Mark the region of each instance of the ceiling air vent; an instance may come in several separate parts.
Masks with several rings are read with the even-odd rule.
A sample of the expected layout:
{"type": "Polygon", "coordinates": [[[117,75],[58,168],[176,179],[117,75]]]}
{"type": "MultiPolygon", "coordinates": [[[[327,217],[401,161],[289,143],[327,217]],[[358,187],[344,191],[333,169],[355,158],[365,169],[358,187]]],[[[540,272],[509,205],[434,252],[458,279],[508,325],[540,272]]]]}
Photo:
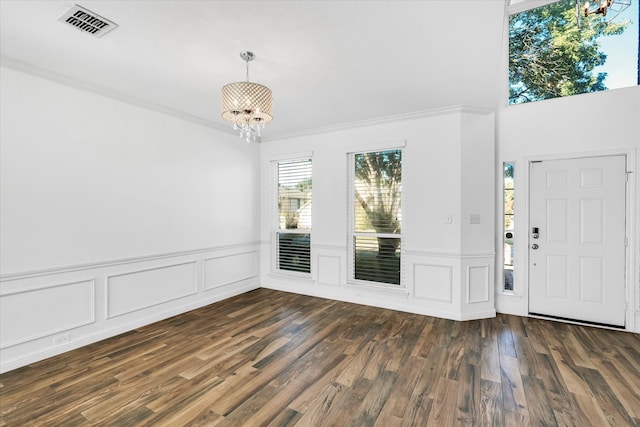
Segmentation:
{"type": "Polygon", "coordinates": [[[88,33],[97,38],[99,38],[117,27],[118,25],[76,4],[62,15],[58,20],[68,24],[80,30],[80,31],[88,33]]]}

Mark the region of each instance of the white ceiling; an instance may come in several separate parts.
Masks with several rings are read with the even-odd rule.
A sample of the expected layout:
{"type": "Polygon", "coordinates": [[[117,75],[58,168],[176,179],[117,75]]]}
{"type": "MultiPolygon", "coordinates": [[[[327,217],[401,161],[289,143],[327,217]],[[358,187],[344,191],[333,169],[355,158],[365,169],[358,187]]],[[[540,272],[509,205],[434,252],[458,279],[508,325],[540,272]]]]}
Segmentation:
{"type": "Polygon", "coordinates": [[[250,80],[269,86],[274,93],[274,118],[262,135],[269,139],[366,120],[462,104],[494,108],[498,102],[498,85],[504,72],[500,64],[505,4],[503,0],[347,1],[167,1],[133,0],[106,1],[77,0],[78,4],[118,24],[118,28],[101,38],[94,38],[56,20],[75,2],[54,0],[38,1],[0,0],[0,52],[3,64],[91,89],[105,94],[173,113],[223,129],[230,129],[220,117],[220,88],[226,83],[245,80],[245,65],[238,55],[241,50],[255,51],[256,59],[250,66],[250,80]]]}

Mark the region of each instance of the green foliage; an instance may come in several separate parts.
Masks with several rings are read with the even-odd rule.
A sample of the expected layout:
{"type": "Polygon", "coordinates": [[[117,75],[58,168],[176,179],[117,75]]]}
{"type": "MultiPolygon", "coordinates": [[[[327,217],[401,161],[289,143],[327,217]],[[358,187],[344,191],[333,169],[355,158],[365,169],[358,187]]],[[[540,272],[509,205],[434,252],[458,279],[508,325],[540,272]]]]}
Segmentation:
{"type": "Polygon", "coordinates": [[[369,224],[379,233],[399,233],[401,225],[398,217],[401,201],[401,175],[402,169],[401,150],[386,151],[357,154],[355,158],[355,175],[357,188],[355,192],[356,199],[366,214],[369,224]]]}
{"type": "Polygon", "coordinates": [[[582,18],[580,28],[576,20],[575,0],[564,0],[559,2],[510,16],[509,27],[509,103],[513,104],[589,92],[593,92],[607,89],[605,83],[606,73],[593,74],[593,69],[605,63],[606,55],[599,50],[599,37],[621,34],[630,23],[606,22],[605,18],[592,16],[582,18]]]}
{"type": "Polygon", "coordinates": [[[504,163],[504,178],[514,178],[514,164],[512,163],[504,163]]]}
{"type": "Polygon", "coordinates": [[[312,178],[305,178],[296,185],[297,189],[302,192],[311,191],[312,187],[312,178]]]}

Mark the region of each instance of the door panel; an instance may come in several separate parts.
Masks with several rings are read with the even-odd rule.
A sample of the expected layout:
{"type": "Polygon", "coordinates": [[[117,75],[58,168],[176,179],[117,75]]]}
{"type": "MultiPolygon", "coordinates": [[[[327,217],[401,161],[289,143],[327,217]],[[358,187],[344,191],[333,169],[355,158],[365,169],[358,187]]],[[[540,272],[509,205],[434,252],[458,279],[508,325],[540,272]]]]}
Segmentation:
{"type": "Polygon", "coordinates": [[[535,162],[530,163],[530,224],[532,228],[529,237],[529,313],[539,314],[619,326],[625,326],[625,224],[626,156],[601,157],[535,162]]]}

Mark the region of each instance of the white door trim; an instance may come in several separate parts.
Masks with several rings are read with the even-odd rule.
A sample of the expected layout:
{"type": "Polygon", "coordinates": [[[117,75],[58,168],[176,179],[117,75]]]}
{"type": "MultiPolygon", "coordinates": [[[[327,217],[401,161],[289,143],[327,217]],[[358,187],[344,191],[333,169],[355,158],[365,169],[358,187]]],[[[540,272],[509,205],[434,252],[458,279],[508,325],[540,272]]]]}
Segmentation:
{"type": "Polygon", "coordinates": [[[625,155],[628,175],[626,191],[626,233],[628,244],[626,251],[626,265],[625,284],[626,306],[625,331],[640,332],[640,319],[636,322],[636,311],[640,312],[639,287],[640,268],[637,264],[638,259],[637,236],[638,219],[637,214],[640,210],[636,199],[637,173],[636,169],[637,159],[637,149],[630,148],[581,152],[531,155],[523,157],[523,163],[518,169],[525,179],[520,188],[516,190],[517,197],[522,197],[524,217],[520,221],[524,222],[521,233],[522,237],[517,240],[516,249],[522,256],[517,264],[520,271],[517,276],[523,285],[521,292],[524,299],[525,315],[528,316],[529,300],[529,235],[528,231],[531,227],[530,216],[530,163],[537,161],[562,160],[621,155],[625,155]]]}

